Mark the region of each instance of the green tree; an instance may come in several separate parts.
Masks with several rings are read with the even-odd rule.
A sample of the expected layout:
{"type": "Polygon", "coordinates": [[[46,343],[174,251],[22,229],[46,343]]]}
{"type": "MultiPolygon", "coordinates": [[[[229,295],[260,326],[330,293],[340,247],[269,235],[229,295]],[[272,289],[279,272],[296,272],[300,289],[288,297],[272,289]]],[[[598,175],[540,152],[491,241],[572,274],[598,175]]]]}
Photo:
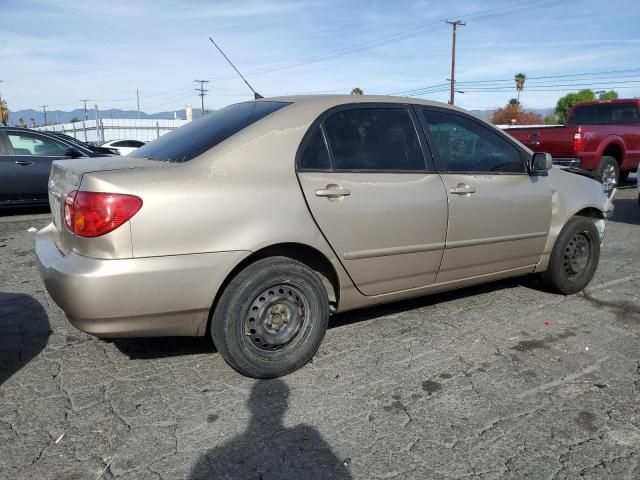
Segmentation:
{"type": "Polygon", "coordinates": [[[70,120],[71,123],[80,122],[80,119],[77,117],[72,117],[70,120]]]}
{"type": "Polygon", "coordinates": [[[7,104],[8,103],[4,100],[0,100],[0,123],[1,123],[5,126],[7,125],[9,116],[9,112],[7,104]]]}
{"type": "Polygon", "coordinates": [[[520,103],[519,100],[515,98],[511,98],[508,103],[508,105],[516,106],[521,104],[520,103]]]}
{"type": "Polygon", "coordinates": [[[527,76],[523,73],[517,73],[514,77],[514,79],[516,84],[517,96],[517,100],[519,104],[520,93],[524,88],[527,76]]]}
{"type": "Polygon", "coordinates": [[[618,93],[614,90],[610,90],[599,94],[598,100],[611,100],[618,99],[619,97],[618,93]]]}
{"type": "Polygon", "coordinates": [[[351,95],[363,95],[364,93],[362,89],[358,87],[352,88],[351,95]]]}
{"type": "Polygon", "coordinates": [[[558,124],[558,120],[555,114],[554,113],[550,113],[552,114],[546,115],[543,119],[543,123],[546,125],[553,125],[558,124]]]}
{"type": "Polygon", "coordinates": [[[561,97],[558,101],[555,109],[555,113],[560,123],[564,123],[570,110],[576,103],[592,101],[595,100],[595,95],[593,91],[589,89],[584,89],[577,92],[573,92],[561,97]]]}

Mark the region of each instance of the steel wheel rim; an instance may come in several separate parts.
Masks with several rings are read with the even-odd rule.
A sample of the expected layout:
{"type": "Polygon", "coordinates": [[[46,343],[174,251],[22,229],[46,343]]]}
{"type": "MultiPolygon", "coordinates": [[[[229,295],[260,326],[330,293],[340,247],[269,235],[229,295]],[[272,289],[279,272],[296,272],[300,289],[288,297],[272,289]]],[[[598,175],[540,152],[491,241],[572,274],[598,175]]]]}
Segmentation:
{"type": "Polygon", "coordinates": [[[613,189],[617,185],[616,171],[615,166],[611,164],[607,164],[601,175],[603,187],[605,191],[609,191],[613,189]]]}
{"type": "Polygon", "coordinates": [[[243,325],[243,330],[245,342],[250,348],[258,353],[263,354],[280,350],[293,342],[298,338],[306,319],[308,308],[308,302],[305,295],[300,288],[290,284],[276,284],[262,290],[251,302],[244,318],[243,325]]]}
{"type": "Polygon", "coordinates": [[[590,262],[592,246],[590,238],[583,232],[575,234],[568,243],[565,249],[564,256],[564,268],[568,278],[571,279],[583,273],[587,268],[590,262]]]}

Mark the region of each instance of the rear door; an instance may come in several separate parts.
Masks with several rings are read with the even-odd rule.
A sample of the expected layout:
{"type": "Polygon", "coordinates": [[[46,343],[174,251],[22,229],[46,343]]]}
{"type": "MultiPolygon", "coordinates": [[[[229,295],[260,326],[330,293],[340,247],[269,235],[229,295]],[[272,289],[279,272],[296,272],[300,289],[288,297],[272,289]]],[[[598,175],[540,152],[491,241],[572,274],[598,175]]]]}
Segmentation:
{"type": "Polygon", "coordinates": [[[448,193],[449,211],[449,224],[442,264],[437,279],[438,283],[459,280],[516,269],[527,268],[533,269],[539,260],[549,231],[551,219],[551,191],[544,176],[529,176],[521,151],[506,137],[464,114],[434,107],[418,107],[419,114],[436,154],[436,161],[448,193]]]}
{"type": "Polygon", "coordinates": [[[48,197],[48,180],[53,160],[69,158],[64,155],[67,148],[66,144],[35,132],[16,130],[8,130],[6,135],[11,153],[10,158],[16,166],[15,171],[15,187],[20,198],[26,202],[46,202],[48,197]]]}
{"type": "Polygon", "coordinates": [[[418,129],[416,116],[408,106],[388,104],[357,104],[333,109],[323,115],[309,130],[298,153],[297,164],[299,181],[313,217],[357,287],[364,295],[375,295],[425,286],[434,282],[442,258],[447,224],[447,197],[442,181],[436,173],[430,157],[425,160],[422,145],[424,138],[418,129]]]}

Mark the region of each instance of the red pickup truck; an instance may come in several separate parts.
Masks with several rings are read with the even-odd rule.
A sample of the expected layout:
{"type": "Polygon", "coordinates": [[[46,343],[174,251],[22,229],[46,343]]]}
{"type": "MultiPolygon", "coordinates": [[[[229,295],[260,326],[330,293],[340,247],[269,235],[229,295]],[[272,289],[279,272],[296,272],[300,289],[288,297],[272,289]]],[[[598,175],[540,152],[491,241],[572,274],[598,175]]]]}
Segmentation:
{"type": "Polygon", "coordinates": [[[606,189],[614,187],[619,181],[623,181],[631,171],[635,171],[640,161],[640,100],[636,99],[587,102],[577,104],[570,110],[564,126],[545,126],[509,127],[504,130],[535,152],[546,152],[551,154],[555,164],[574,167],[592,171],[599,176],[606,189]]]}

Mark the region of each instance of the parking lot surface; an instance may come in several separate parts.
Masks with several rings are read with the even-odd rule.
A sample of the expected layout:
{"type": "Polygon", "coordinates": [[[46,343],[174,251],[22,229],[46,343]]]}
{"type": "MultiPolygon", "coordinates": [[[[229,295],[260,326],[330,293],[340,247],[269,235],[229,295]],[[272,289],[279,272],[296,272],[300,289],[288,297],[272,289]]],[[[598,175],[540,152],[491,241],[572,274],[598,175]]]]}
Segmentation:
{"type": "Polygon", "coordinates": [[[336,316],[316,357],[307,367],[279,380],[257,381],[240,376],[226,365],[208,338],[131,339],[103,342],[75,330],[48,296],[37,273],[30,227],[41,228],[49,221],[47,214],[0,216],[0,478],[92,479],[97,478],[173,479],[178,478],[280,479],[284,478],[389,479],[574,479],[640,479],[640,212],[634,189],[619,191],[596,276],[585,293],[568,297],[543,292],[534,278],[515,279],[336,316]]]}

